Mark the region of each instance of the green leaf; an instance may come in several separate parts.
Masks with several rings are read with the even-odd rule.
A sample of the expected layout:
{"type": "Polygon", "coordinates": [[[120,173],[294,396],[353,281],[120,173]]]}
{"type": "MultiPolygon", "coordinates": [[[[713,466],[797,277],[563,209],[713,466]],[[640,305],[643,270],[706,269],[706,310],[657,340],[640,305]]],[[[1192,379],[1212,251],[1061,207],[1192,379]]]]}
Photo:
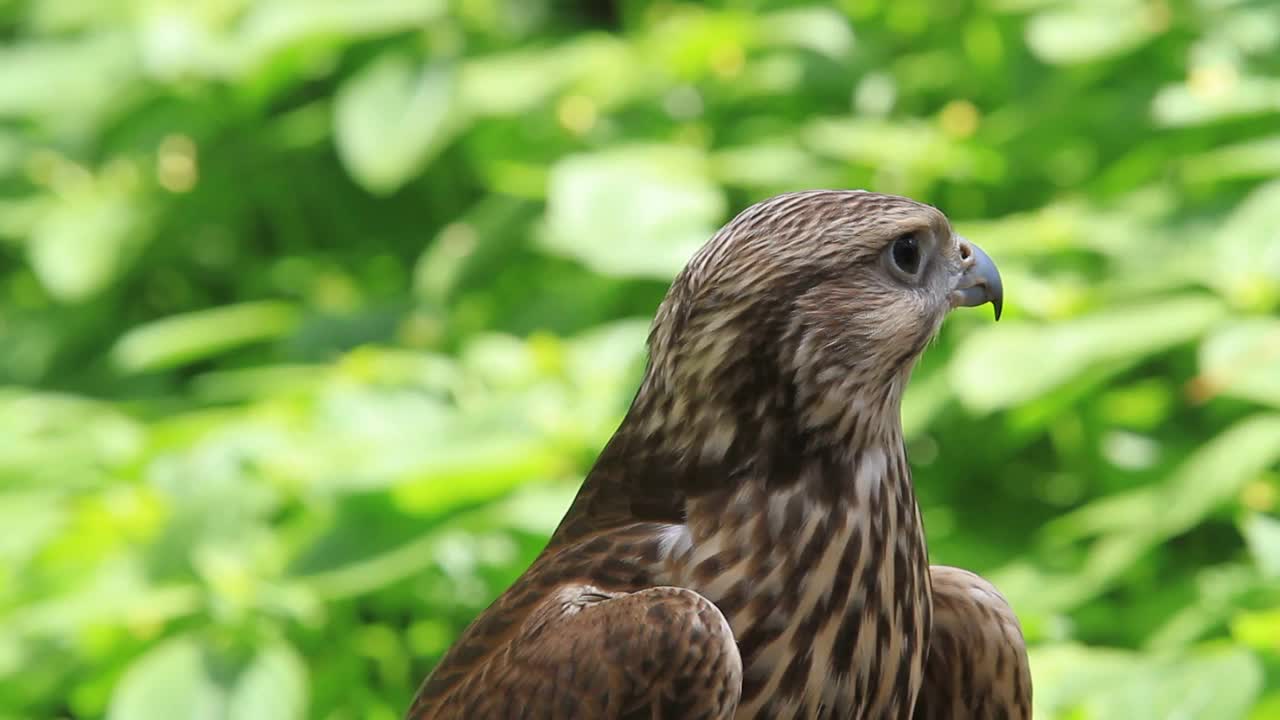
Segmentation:
{"type": "Polygon", "coordinates": [[[532,440],[515,435],[495,433],[492,437],[482,438],[468,437],[458,443],[435,445],[430,458],[425,458],[400,477],[392,493],[397,505],[409,512],[426,515],[437,514],[475,503],[492,501],[505,495],[531,478],[544,477],[562,469],[562,456],[548,450],[546,441],[532,440]]]}
{"type": "Polygon", "coordinates": [[[516,234],[527,232],[528,221],[539,208],[526,201],[498,194],[494,194],[467,209],[441,230],[418,257],[413,269],[413,285],[416,296],[433,305],[448,303],[451,295],[464,284],[472,268],[484,265],[486,261],[508,251],[516,234]]]}
{"type": "Polygon", "coordinates": [[[1280,520],[1258,513],[1251,513],[1241,522],[1241,531],[1245,538],[1256,563],[1263,576],[1269,578],[1280,578],[1280,520]]]}
{"type": "Polygon", "coordinates": [[[11,489],[30,485],[47,490],[58,488],[91,488],[116,477],[120,469],[138,460],[147,440],[148,429],[108,403],[71,395],[15,389],[0,390],[0,484],[11,489]]]}
{"type": "Polygon", "coordinates": [[[112,351],[113,357],[118,366],[129,372],[142,372],[172,367],[211,356],[241,346],[281,337],[296,327],[298,312],[293,305],[281,302],[264,301],[239,304],[173,316],[131,329],[117,342],[112,351]]]}
{"type": "Polygon", "coordinates": [[[1202,445],[1186,458],[1164,482],[1100,498],[1056,519],[1048,530],[1062,541],[1102,533],[1124,535],[1131,533],[1148,534],[1155,541],[1184,532],[1238,493],[1241,488],[1280,459],[1280,415],[1260,414],[1242,420],[1202,445]],[[1142,507],[1162,507],[1161,513],[1135,520],[1142,507]]]}
{"type": "Polygon", "coordinates": [[[1255,189],[1231,213],[1211,239],[1215,262],[1203,267],[1203,281],[1240,306],[1262,311],[1274,310],[1280,303],[1280,233],[1276,229],[1280,224],[1280,180],[1274,180],[1255,189]]]}
{"type": "Polygon", "coordinates": [[[64,496],[60,493],[47,491],[10,491],[0,492],[0,521],[7,530],[0,539],[0,576],[7,579],[11,584],[14,580],[13,573],[24,566],[37,552],[63,528],[70,514],[64,507],[64,496]]]}
{"type": "Polygon", "coordinates": [[[26,43],[6,43],[0,47],[0,66],[6,69],[0,76],[0,117],[19,117],[38,118],[59,129],[71,129],[81,132],[91,127],[128,93],[139,74],[131,39],[126,33],[106,31],[81,34],[74,40],[41,41],[26,43]]]}
{"type": "Polygon", "coordinates": [[[1280,692],[1273,690],[1263,697],[1254,707],[1251,713],[1247,716],[1249,720],[1269,720],[1276,717],[1280,717],[1280,692]]]}
{"type": "Polygon", "coordinates": [[[709,179],[706,159],[694,150],[676,146],[656,145],[625,147],[588,155],[572,155],[552,168],[543,246],[552,251],[578,260],[604,274],[670,279],[681,269],[695,251],[715,232],[727,208],[722,191],[709,179]]]}
{"type": "Polygon", "coordinates": [[[468,110],[479,115],[510,115],[528,111],[547,100],[557,90],[570,80],[572,69],[565,61],[567,54],[560,48],[546,50],[524,50],[466,60],[460,71],[460,97],[468,110]]]}
{"type": "Polygon", "coordinates": [[[931,125],[921,122],[891,123],[887,121],[866,119],[824,118],[811,122],[803,128],[802,140],[805,146],[822,155],[884,171],[902,179],[909,190],[924,189],[935,179],[944,178],[956,180],[989,182],[999,179],[1005,172],[1004,160],[989,149],[956,141],[931,125]]]}
{"type": "Polygon", "coordinates": [[[1189,181],[1206,183],[1243,179],[1267,179],[1280,175],[1280,135],[1273,135],[1262,138],[1220,146],[1210,151],[1187,156],[1183,161],[1183,170],[1189,181]]]}
{"type": "Polygon", "coordinates": [[[215,657],[193,636],[180,636],[162,642],[134,661],[113,691],[107,720],[167,720],[180,717],[195,720],[251,720],[264,719],[296,720],[306,716],[306,670],[296,651],[280,641],[260,647],[247,665],[227,667],[227,661],[215,657]]]}
{"type": "Polygon", "coordinates": [[[661,15],[659,20],[653,23],[641,46],[657,61],[657,67],[685,81],[693,81],[714,71],[718,59],[729,53],[740,54],[757,39],[761,24],[748,13],[729,11],[707,11],[695,5],[686,5],[661,15]]]}
{"type": "Polygon", "coordinates": [[[651,324],[646,318],[620,321],[597,327],[572,339],[567,349],[566,370],[573,380],[592,391],[615,390],[623,385],[624,380],[638,378],[646,353],[646,343],[651,324]]]}
{"type": "MultiPolygon", "coordinates": [[[[1164,204],[1156,193],[1155,210],[1135,197],[1115,208],[1103,209],[1073,200],[1055,202],[1028,212],[1015,213],[991,220],[965,221],[957,224],[964,235],[978,243],[994,257],[1019,256],[1038,257],[1059,255],[1065,251],[1085,249],[1108,256],[1121,256],[1134,251],[1150,251],[1152,224],[1163,216],[1164,204]]],[[[1150,263],[1149,254],[1142,257],[1150,263]]]]}
{"type": "Polygon", "coordinates": [[[1263,669],[1254,654],[1241,649],[1232,648],[1203,653],[1178,664],[1150,679],[1151,690],[1141,685],[1128,687],[1118,704],[1110,709],[1110,717],[1127,720],[1145,717],[1155,720],[1174,717],[1211,717],[1217,720],[1233,720],[1244,718],[1263,688],[1263,669]]]}
{"type": "MultiPolygon", "coordinates": [[[[16,171],[21,165],[25,157],[27,149],[17,133],[9,132],[0,130],[0,176],[8,175],[16,171]]],[[[0,204],[0,208],[6,207],[0,204]]]]}
{"type": "Polygon", "coordinates": [[[1068,645],[1032,650],[1031,664],[1034,670],[1037,691],[1033,697],[1036,717],[1086,718],[1090,720],[1166,720],[1170,718],[1209,718],[1231,720],[1243,718],[1262,690],[1263,676],[1261,665],[1251,653],[1237,649],[1207,651],[1176,658],[1150,658],[1125,651],[1068,645]]]}
{"type": "Polygon", "coordinates": [[[947,382],[946,372],[932,372],[927,375],[913,377],[903,396],[901,411],[903,431],[909,439],[928,428],[933,419],[953,397],[947,382]]]}
{"type": "Polygon", "coordinates": [[[276,395],[294,395],[315,390],[328,378],[324,367],[309,365],[284,365],[272,366],[263,366],[234,370],[217,371],[203,374],[194,380],[193,389],[197,396],[215,402],[241,402],[272,397],[276,395]]]}
{"type": "Polygon", "coordinates": [[[1090,369],[1108,363],[1130,363],[1196,338],[1222,317],[1226,307],[1212,298],[1201,296],[1181,296],[1081,317],[1070,321],[1046,325],[1019,323],[987,327],[968,335],[957,350],[948,370],[958,398],[973,411],[984,412],[1021,405],[1065,384],[1090,369]]]}
{"type": "Polygon", "coordinates": [[[1280,112],[1280,80],[1268,76],[1242,75],[1232,66],[1218,66],[1210,67],[1195,85],[1190,81],[1167,85],[1158,92],[1152,102],[1152,113],[1157,124],[1168,127],[1198,126],[1244,116],[1270,115],[1280,112]]]}
{"type": "Polygon", "coordinates": [[[398,55],[386,55],[376,60],[344,83],[337,93],[335,107],[335,139],[341,160],[354,179],[370,192],[383,195],[393,192],[417,175],[454,136],[464,123],[457,97],[456,70],[448,64],[434,63],[418,67],[408,58],[398,55]]]}
{"type": "Polygon", "coordinates": [[[1191,453],[1166,480],[1156,485],[1149,485],[1096,499],[1050,522],[1044,531],[1057,553],[1065,554],[1067,543],[1098,536],[1087,548],[1083,564],[1076,572],[1047,573],[1018,563],[999,571],[997,583],[1014,602],[1041,610],[1060,610],[1076,606],[1096,596],[1161,542],[1190,530],[1210,514],[1235,498],[1245,485],[1280,460],[1280,414],[1260,414],[1241,420],[1191,453]]]}
{"type": "Polygon", "coordinates": [[[225,693],[214,678],[201,646],[189,635],[162,642],[134,661],[126,671],[113,693],[107,720],[169,720],[180,717],[192,720],[220,720],[227,717],[225,693]]]}
{"type": "Polygon", "coordinates": [[[773,12],[760,18],[759,39],[762,45],[803,47],[835,59],[843,58],[852,50],[854,42],[854,34],[847,18],[834,9],[816,5],[773,12]]]}
{"type": "Polygon", "coordinates": [[[1217,329],[1206,338],[1199,348],[1200,376],[1197,380],[1196,391],[1207,397],[1222,394],[1280,408],[1280,372],[1275,371],[1280,364],[1280,321],[1267,318],[1251,318],[1234,322],[1217,329]]]}
{"type": "MultiPolygon", "coordinates": [[[[1232,618],[1237,608],[1262,589],[1266,581],[1261,579],[1255,569],[1245,564],[1232,562],[1205,568],[1195,573],[1196,600],[1182,607],[1148,635],[1143,644],[1145,650],[1155,653],[1184,650],[1200,639],[1213,633],[1232,618]]],[[[1154,597],[1155,604],[1161,604],[1154,597]]]]}
{"type": "MultiPolygon", "coordinates": [[[[1056,718],[1065,716],[1063,711],[1073,706],[1083,698],[1100,696],[1131,680],[1139,666],[1137,655],[1120,649],[1094,648],[1070,644],[1043,646],[1030,649],[1030,657],[1035,691],[1033,695],[1034,717],[1056,718]]],[[[1095,720],[1097,716],[1087,715],[1088,720],[1095,720]]]]}
{"type": "Polygon", "coordinates": [[[147,237],[142,211],[136,200],[121,190],[101,187],[91,181],[90,185],[58,196],[34,228],[26,246],[31,264],[42,284],[54,297],[65,302],[82,302],[107,289],[128,268],[147,237]]]}
{"type": "Polygon", "coordinates": [[[803,189],[818,186],[839,186],[840,174],[835,164],[823,162],[794,142],[778,141],[723,149],[715,153],[711,158],[714,175],[723,185],[764,189],[768,193],[803,189]]]}
{"type": "Polygon", "coordinates": [[[241,673],[230,693],[228,720],[300,720],[307,716],[307,670],[303,660],[292,647],[282,642],[276,642],[260,648],[250,664],[241,673]]]}
{"type": "Polygon", "coordinates": [[[1035,15],[1027,25],[1026,40],[1033,53],[1045,62],[1064,65],[1099,61],[1127,53],[1137,48],[1152,35],[1151,25],[1145,14],[1145,6],[1134,2],[1127,2],[1116,5],[1100,3],[1091,6],[1083,4],[1070,9],[1047,11],[1035,15]]]}
{"type": "Polygon", "coordinates": [[[1234,638],[1243,644],[1258,650],[1270,650],[1280,645],[1280,608],[1273,608],[1255,612],[1240,612],[1231,622],[1231,631],[1234,638]]]}
{"type": "Polygon", "coordinates": [[[626,43],[610,35],[587,34],[553,46],[531,50],[523,49],[465,59],[460,69],[459,92],[462,105],[472,114],[483,116],[508,116],[530,111],[551,100],[555,93],[570,85],[598,99],[608,100],[619,94],[634,92],[638,88],[626,78],[616,76],[618,72],[636,71],[632,48],[626,43]]]}
{"type": "Polygon", "coordinates": [[[237,25],[238,31],[234,37],[232,47],[241,73],[259,72],[270,67],[271,62],[292,50],[318,43],[342,46],[362,38],[417,29],[442,15],[448,9],[445,0],[363,0],[356,4],[344,0],[273,0],[269,2],[250,2],[244,17],[237,25]]]}
{"type": "Polygon", "coordinates": [[[1280,414],[1259,414],[1241,420],[1199,447],[1178,468],[1165,484],[1160,513],[1150,521],[1166,538],[1187,531],[1212,511],[1234,498],[1245,485],[1280,460],[1280,414]]]}

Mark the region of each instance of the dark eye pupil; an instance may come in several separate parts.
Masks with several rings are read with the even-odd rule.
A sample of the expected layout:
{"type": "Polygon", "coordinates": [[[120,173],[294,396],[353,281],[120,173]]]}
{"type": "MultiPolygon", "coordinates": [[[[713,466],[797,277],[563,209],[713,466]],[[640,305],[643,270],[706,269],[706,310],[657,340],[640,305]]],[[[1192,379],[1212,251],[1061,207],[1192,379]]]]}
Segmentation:
{"type": "Polygon", "coordinates": [[[894,263],[905,273],[913,275],[918,271],[920,263],[920,256],[917,238],[913,235],[907,235],[896,240],[893,246],[892,255],[894,263]]]}

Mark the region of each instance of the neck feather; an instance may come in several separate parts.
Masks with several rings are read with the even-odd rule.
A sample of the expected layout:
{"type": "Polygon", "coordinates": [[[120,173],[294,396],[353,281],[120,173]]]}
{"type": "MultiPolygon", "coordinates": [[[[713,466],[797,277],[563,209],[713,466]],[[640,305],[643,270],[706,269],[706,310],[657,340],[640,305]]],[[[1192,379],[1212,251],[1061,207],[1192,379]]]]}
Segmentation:
{"type": "Polygon", "coordinates": [[[721,367],[719,376],[701,385],[678,382],[651,366],[622,424],[602,452],[551,544],[556,545],[589,532],[636,522],[683,524],[700,514],[693,501],[713,497],[725,507],[737,490],[748,486],[767,496],[786,491],[800,492],[805,499],[834,505],[858,501],[860,489],[872,508],[916,514],[903,443],[899,407],[905,377],[876,378],[832,372],[784,377],[763,364],[721,367]],[[884,492],[868,495],[870,488],[884,492]]]}

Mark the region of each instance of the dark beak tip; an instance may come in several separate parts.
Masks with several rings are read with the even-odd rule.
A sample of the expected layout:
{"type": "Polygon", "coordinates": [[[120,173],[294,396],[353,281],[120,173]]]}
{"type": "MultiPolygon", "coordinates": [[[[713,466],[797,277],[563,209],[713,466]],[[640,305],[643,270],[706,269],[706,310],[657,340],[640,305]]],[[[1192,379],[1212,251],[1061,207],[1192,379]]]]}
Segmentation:
{"type": "Polygon", "coordinates": [[[989,256],[977,245],[969,241],[965,241],[972,253],[972,263],[965,273],[967,278],[961,291],[963,299],[961,305],[976,306],[990,302],[993,307],[995,319],[998,323],[1002,314],[1003,304],[1003,283],[998,268],[989,256]]]}

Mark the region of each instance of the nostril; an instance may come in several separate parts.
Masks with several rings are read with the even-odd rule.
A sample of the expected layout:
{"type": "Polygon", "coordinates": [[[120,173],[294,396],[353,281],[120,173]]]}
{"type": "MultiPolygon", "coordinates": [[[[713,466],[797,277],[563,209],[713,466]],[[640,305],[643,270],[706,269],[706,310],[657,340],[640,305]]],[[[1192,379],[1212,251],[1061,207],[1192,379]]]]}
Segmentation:
{"type": "Polygon", "coordinates": [[[968,242],[963,240],[959,242],[959,250],[960,258],[964,261],[968,261],[972,258],[973,254],[972,248],[968,242]]]}

